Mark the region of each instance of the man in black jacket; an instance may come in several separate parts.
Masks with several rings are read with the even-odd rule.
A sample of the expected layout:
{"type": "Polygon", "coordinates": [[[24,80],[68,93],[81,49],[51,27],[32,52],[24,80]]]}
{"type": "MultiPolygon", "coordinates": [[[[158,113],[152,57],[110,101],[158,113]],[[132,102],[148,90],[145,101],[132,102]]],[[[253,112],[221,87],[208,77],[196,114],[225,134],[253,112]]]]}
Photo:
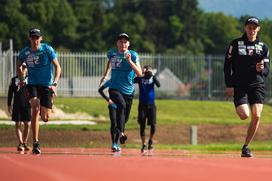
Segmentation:
{"type": "MultiPolygon", "coordinates": [[[[12,115],[12,119],[15,123],[15,127],[16,133],[19,143],[18,147],[17,148],[18,151],[29,151],[30,147],[28,145],[28,139],[30,130],[31,110],[27,89],[25,84],[20,84],[20,81],[17,75],[11,79],[11,82],[8,91],[8,99],[7,103],[8,107],[8,112],[12,115]],[[25,129],[21,130],[21,122],[25,123],[24,124],[24,128],[25,129]],[[12,98],[13,100],[13,107],[12,104],[12,98]]],[[[27,71],[26,64],[22,64],[22,72],[25,79],[26,81],[26,75],[27,71]]]]}
{"type": "Polygon", "coordinates": [[[251,157],[253,156],[248,146],[253,138],[257,130],[260,121],[265,95],[265,88],[264,78],[268,75],[269,71],[269,49],[264,43],[260,41],[258,34],[260,29],[260,25],[259,20],[255,17],[251,17],[246,20],[244,28],[245,32],[242,37],[239,38],[232,41],[226,53],[225,61],[224,66],[224,70],[226,87],[226,96],[234,96],[234,102],[238,116],[243,120],[248,118],[251,112],[251,121],[247,130],[247,134],[241,155],[243,157],[251,157]],[[249,108],[248,103],[250,106],[249,108]]]}

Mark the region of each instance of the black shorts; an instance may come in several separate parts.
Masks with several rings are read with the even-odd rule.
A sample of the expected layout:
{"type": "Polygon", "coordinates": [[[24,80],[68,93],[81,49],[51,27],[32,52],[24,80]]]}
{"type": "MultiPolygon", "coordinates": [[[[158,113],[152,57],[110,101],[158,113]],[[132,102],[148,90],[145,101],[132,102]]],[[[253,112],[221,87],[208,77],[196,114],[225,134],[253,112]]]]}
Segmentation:
{"type": "Polygon", "coordinates": [[[50,109],[52,109],[52,97],[53,93],[51,89],[49,87],[41,86],[31,85],[27,85],[27,87],[29,94],[30,99],[34,97],[36,97],[40,99],[40,105],[46,107],[50,109]]]}
{"type": "Polygon", "coordinates": [[[156,106],[153,104],[145,104],[139,103],[138,108],[138,122],[141,126],[141,124],[146,124],[146,118],[148,121],[148,125],[155,125],[156,123],[156,106]]]}
{"type": "Polygon", "coordinates": [[[32,120],[31,119],[31,108],[29,107],[25,107],[13,106],[12,115],[12,121],[18,122],[20,121],[24,122],[32,120]]]}
{"type": "Polygon", "coordinates": [[[251,104],[249,105],[260,103],[258,104],[263,104],[264,102],[265,95],[265,91],[264,86],[260,86],[258,87],[249,87],[245,88],[237,87],[234,88],[234,101],[235,107],[238,107],[239,105],[246,104],[251,104]]]}

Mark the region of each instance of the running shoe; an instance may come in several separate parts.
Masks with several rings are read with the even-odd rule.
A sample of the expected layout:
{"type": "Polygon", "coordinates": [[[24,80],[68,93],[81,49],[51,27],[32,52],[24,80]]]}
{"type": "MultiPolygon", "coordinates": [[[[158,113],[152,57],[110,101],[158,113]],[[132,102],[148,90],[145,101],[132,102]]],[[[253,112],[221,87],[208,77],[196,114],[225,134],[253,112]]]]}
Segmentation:
{"type": "Polygon", "coordinates": [[[41,154],[40,143],[37,141],[33,143],[33,147],[32,152],[34,154],[41,154]]]}
{"type": "Polygon", "coordinates": [[[241,157],[253,157],[253,156],[250,149],[248,148],[250,147],[244,147],[242,150],[241,157]]]}
{"type": "Polygon", "coordinates": [[[23,143],[20,143],[17,147],[17,151],[24,151],[24,148],[23,143]]]}
{"type": "Polygon", "coordinates": [[[153,150],[153,141],[151,140],[149,140],[148,145],[148,150],[153,150]]]}
{"type": "Polygon", "coordinates": [[[120,140],[120,144],[125,144],[126,140],[127,140],[127,136],[125,135],[121,135],[120,140]]]}
{"type": "Polygon", "coordinates": [[[141,153],[146,153],[147,151],[147,146],[144,144],[143,144],[141,149],[141,153]]]}
{"type": "Polygon", "coordinates": [[[116,146],[116,152],[121,152],[121,148],[117,143],[116,146]]]}
{"type": "Polygon", "coordinates": [[[25,151],[29,151],[30,149],[30,145],[29,147],[28,143],[23,143],[23,146],[25,151]]]}
{"type": "Polygon", "coordinates": [[[113,143],[111,148],[112,150],[112,152],[116,152],[117,150],[117,144],[115,143],[113,143]]]}
{"type": "Polygon", "coordinates": [[[115,143],[113,143],[112,146],[111,150],[112,148],[112,152],[117,152],[121,151],[121,149],[119,145],[115,143]]]}

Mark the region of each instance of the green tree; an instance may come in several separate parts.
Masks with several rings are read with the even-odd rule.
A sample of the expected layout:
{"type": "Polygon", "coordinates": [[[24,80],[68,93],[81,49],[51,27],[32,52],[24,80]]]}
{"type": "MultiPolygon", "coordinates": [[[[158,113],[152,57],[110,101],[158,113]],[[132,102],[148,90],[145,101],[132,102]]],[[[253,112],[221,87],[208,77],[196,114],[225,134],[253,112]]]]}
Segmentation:
{"type": "Polygon", "coordinates": [[[115,46],[116,36],[122,32],[128,33],[131,39],[131,47],[141,52],[150,52],[154,51],[154,45],[144,37],[146,27],[146,23],[145,19],[143,15],[139,13],[139,2],[136,0],[129,1],[121,0],[116,0],[113,6],[107,9],[106,14],[103,25],[104,35],[106,42],[110,45],[115,46]]]}
{"type": "Polygon", "coordinates": [[[223,15],[225,14],[219,13],[205,13],[204,18],[203,25],[205,29],[203,33],[205,34],[204,45],[206,54],[224,54],[231,40],[240,36],[241,36],[241,32],[240,28],[239,23],[234,17],[223,15]]]}
{"type": "Polygon", "coordinates": [[[37,27],[41,29],[44,36],[44,41],[49,43],[53,46],[57,48],[63,47],[66,48],[70,48],[70,45],[75,41],[77,36],[76,32],[77,24],[77,19],[75,18],[73,10],[67,0],[42,0],[38,1],[34,0],[21,0],[23,5],[22,11],[29,20],[30,24],[29,30],[32,27],[37,27]]]}
{"type": "Polygon", "coordinates": [[[55,10],[53,14],[54,17],[49,27],[49,31],[51,35],[54,35],[52,43],[57,47],[63,46],[65,47],[69,47],[74,44],[74,40],[75,42],[77,38],[77,31],[76,31],[78,23],[71,6],[67,1],[68,0],[53,0],[56,4],[56,6],[55,10]]]}
{"type": "Polygon", "coordinates": [[[197,7],[197,1],[195,0],[190,1],[184,0],[155,1],[146,1],[148,2],[142,0],[139,11],[144,17],[146,21],[147,26],[145,35],[149,41],[153,42],[156,46],[156,52],[164,53],[167,52],[175,52],[176,54],[185,53],[189,50],[194,53],[203,52],[202,44],[198,37],[197,29],[201,26],[198,22],[199,20],[198,16],[201,11],[197,7]],[[197,47],[193,46],[197,45],[197,47]]]}
{"type": "Polygon", "coordinates": [[[91,52],[105,51],[106,47],[106,43],[104,39],[103,32],[105,31],[103,27],[104,20],[105,16],[105,10],[107,6],[103,0],[102,1],[92,0],[69,0],[69,2],[74,9],[74,13],[77,19],[78,23],[78,25],[76,31],[77,31],[79,35],[76,41],[76,42],[73,43],[73,47],[72,47],[74,51],[93,51],[91,52]]]}
{"type": "Polygon", "coordinates": [[[13,39],[13,41],[14,49],[17,50],[23,46],[25,45],[26,41],[24,38],[27,33],[26,31],[28,28],[30,23],[26,15],[24,15],[21,11],[22,4],[21,4],[20,0],[3,0],[2,2],[1,0],[0,11],[1,11],[0,15],[1,21],[2,21],[0,25],[1,27],[0,33],[1,39],[13,39]]]}

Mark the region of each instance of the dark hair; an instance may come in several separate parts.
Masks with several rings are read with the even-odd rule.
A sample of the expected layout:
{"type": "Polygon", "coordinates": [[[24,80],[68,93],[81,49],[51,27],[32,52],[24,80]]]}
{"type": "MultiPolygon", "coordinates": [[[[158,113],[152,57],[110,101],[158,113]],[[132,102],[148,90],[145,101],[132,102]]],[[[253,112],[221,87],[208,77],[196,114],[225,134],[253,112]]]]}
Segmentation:
{"type": "Polygon", "coordinates": [[[146,66],[142,67],[148,70],[152,69],[153,68],[149,65],[144,65],[146,66]]]}
{"type": "Polygon", "coordinates": [[[146,65],[142,68],[146,69],[145,73],[144,74],[144,78],[146,79],[150,79],[152,76],[153,75],[152,71],[152,67],[150,65],[146,65]]]}

